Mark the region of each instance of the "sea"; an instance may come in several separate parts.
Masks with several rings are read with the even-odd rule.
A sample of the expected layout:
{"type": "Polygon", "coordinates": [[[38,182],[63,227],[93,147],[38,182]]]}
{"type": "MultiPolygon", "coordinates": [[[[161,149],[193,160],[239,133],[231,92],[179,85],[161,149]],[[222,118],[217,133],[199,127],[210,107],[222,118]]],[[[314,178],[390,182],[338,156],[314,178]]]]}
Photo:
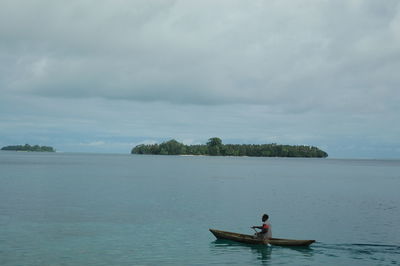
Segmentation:
{"type": "Polygon", "coordinates": [[[140,155],[118,154],[0,152],[0,266],[64,265],[275,265],[400,265],[400,160],[318,159],[140,155]],[[253,235],[252,225],[261,225],[261,216],[265,213],[269,214],[273,237],[295,239],[312,239],[317,241],[308,248],[254,246],[216,239],[209,231],[210,228],[253,235]]]}

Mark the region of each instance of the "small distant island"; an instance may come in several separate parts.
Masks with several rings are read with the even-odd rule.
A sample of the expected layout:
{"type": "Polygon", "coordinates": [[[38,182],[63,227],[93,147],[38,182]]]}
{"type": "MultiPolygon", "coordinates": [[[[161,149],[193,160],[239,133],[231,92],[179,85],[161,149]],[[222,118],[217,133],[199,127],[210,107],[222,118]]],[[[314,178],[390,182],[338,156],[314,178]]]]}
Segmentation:
{"type": "Polygon", "coordinates": [[[34,145],[32,146],[28,144],[24,144],[26,145],[14,145],[2,147],[1,150],[8,151],[18,151],[37,152],[55,152],[55,149],[52,147],[48,146],[44,146],[34,145]]]}
{"type": "Polygon", "coordinates": [[[186,145],[173,139],[159,144],[148,144],[150,145],[143,144],[136,146],[132,149],[131,154],[142,154],[165,155],[198,155],[221,156],[239,156],[262,157],[295,157],[318,158],[325,158],[329,155],[324,151],[316,147],[304,145],[279,145],[274,143],[270,144],[263,144],[259,145],[255,144],[222,144],[222,139],[215,137],[209,139],[206,145],[186,145]]]}

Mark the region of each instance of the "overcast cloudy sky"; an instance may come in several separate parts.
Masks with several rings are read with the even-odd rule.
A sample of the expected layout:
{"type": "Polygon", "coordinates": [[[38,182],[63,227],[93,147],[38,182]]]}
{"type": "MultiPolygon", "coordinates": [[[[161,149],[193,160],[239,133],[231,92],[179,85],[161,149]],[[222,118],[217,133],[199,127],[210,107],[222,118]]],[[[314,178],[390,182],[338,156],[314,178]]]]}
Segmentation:
{"type": "Polygon", "coordinates": [[[75,0],[65,1],[43,0],[0,0],[0,146],[29,143],[54,146],[58,151],[73,152],[110,152],[129,153],[132,147],[140,143],[158,142],[174,138],[187,144],[204,143],[211,137],[220,137],[224,143],[261,143],[304,144],[318,146],[335,158],[400,158],[400,2],[396,0],[225,0],[75,0]]]}

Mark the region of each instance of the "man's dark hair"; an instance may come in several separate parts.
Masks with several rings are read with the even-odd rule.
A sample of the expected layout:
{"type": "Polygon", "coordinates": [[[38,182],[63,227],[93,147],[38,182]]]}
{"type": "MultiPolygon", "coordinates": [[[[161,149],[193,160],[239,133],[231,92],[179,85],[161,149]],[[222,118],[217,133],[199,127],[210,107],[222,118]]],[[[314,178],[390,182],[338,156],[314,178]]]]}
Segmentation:
{"type": "Polygon", "coordinates": [[[266,214],[265,213],[262,217],[262,221],[264,222],[268,220],[269,218],[270,217],[266,214]]]}

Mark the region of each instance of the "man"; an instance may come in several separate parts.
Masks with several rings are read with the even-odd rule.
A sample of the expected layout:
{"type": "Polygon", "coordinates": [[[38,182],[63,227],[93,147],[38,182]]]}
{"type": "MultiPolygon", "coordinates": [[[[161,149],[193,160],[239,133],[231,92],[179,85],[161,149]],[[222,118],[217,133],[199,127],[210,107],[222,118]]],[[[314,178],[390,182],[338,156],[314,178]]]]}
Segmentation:
{"type": "Polygon", "coordinates": [[[257,232],[256,235],[257,238],[268,239],[272,238],[272,231],[270,223],[268,222],[269,216],[266,214],[265,213],[262,217],[262,222],[263,222],[262,226],[252,226],[253,229],[261,229],[261,232],[257,232]]]}

